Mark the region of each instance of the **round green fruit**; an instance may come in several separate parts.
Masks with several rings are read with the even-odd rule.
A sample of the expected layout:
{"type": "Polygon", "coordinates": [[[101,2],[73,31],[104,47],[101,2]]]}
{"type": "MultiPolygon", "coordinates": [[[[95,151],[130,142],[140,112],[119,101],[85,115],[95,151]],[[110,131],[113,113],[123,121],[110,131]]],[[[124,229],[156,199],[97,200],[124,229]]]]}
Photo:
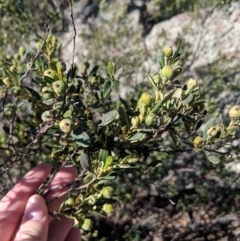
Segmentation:
{"type": "Polygon", "coordinates": [[[187,83],[187,87],[189,91],[190,90],[198,86],[198,84],[197,80],[196,80],[192,78],[190,78],[187,83]]]}
{"type": "Polygon", "coordinates": [[[144,92],[144,94],[143,92],[140,98],[140,99],[142,103],[143,104],[148,107],[149,106],[151,105],[152,101],[152,95],[146,92],[144,92]]]}
{"type": "Polygon", "coordinates": [[[53,70],[52,69],[48,69],[46,70],[45,70],[43,75],[46,80],[53,81],[58,79],[57,73],[53,70]]]}
{"type": "Polygon", "coordinates": [[[154,113],[150,113],[145,117],[145,121],[146,125],[150,126],[150,125],[154,124],[155,120],[155,114],[154,113]]]}
{"type": "Polygon", "coordinates": [[[169,66],[165,66],[160,70],[160,74],[163,79],[171,79],[173,77],[174,73],[173,69],[171,69],[173,68],[169,66]]]}
{"type": "Polygon", "coordinates": [[[44,122],[49,122],[53,120],[53,115],[51,111],[46,111],[42,113],[41,117],[44,122]]]}
{"type": "Polygon", "coordinates": [[[65,92],[66,90],[66,86],[67,88],[66,82],[65,82],[61,80],[57,80],[59,81],[54,81],[52,84],[53,90],[57,95],[58,96],[59,96],[65,92]]]}
{"type": "Polygon", "coordinates": [[[137,127],[140,123],[140,120],[138,116],[134,116],[133,118],[132,116],[131,123],[133,127],[137,127]]]}
{"type": "Polygon", "coordinates": [[[204,139],[202,137],[198,136],[197,135],[193,141],[193,144],[196,149],[202,149],[204,147],[205,143],[204,139]]]}
{"type": "Polygon", "coordinates": [[[239,105],[235,105],[231,107],[229,111],[229,115],[231,119],[236,120],[240,119],[240,106],[239,105]]]}
{"type": "Polygon", "coordinates": [[[73,127],[73,123],[71,119],[65,119],[61,120],[59,124],[59,128],[60,128],[62,132],[66,133],[70,133],[72,131],[73,127]]]}
{"type": "Polygon", "coordinates": [[[164,48],[163,52],[164,56],[168,58],[172,57],[173,53],[173,48],[168,46],[164,48]]]}
{"type": "Polygon", "coordinates": [[[114,210],[112,205],[107,203],[105,205],[104,203],[102,210],[108,214],[113,213],[114,210]]]}
{"type": "Polygon", "coordinates": [[[102,194],[104,198],[109,199],[112,197],[113,191],[114,189],[110,186],[105,186],[107,187],[103,187],[101,191],[101,195],[102,194]]]}
{"type": "Polygon", "coordinates": [[[55,97],[54,96],[54,95],[52,87],[48,86],[44,86],[46,87],[43,87],[41,91],[41,95],[43,100],[47,100],[55,97]]]}
{"type": "Polygon", "coordinates": [[[85,219],[84,220],[82,227],[83,230],[88,231],[91,229],[92,225],[92,220],[87,218],[85,219]]]}
{"type": "Polygon", "coordinates": [[[66,71],[66,64],[64,62],[60,61],[58,61],[56,65],[57,69],[60,73],[64,73],[62,72],[66,71]]]}

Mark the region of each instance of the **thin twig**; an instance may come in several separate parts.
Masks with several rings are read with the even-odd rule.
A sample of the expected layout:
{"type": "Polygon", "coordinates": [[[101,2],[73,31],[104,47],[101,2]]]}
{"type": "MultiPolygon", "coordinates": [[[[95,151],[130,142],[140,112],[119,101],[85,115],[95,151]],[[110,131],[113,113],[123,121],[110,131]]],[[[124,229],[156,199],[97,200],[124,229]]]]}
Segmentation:
{"type": "Polygon", "coordinates": [[[50,30],[49,24],[47,24],[46,31],[44,37],[43,37],[41,45],[38,49],[36,54],[33,59],[31,59],[29,66],[27,70],[24,75],[23,74],[19,81],[20,85],[22,85],[23,80],[24,80],[32,69],[33,66],[35,62],[39,57],[42,49],[45,43],[46,39],[49,34],[50,30]]]}
{"type": "Polygon", "coordinates": [[[71,64],[73,68],[74,62],[75,53],[76,43],[76,29],[75,22],[73,16],[73,10],[72,1],[70,0],[68,0],[70,8],[70,14],[71,22],[73,29],[74,34],[73,37],[73,47],[72,60],[72,64],[71,64]]]}

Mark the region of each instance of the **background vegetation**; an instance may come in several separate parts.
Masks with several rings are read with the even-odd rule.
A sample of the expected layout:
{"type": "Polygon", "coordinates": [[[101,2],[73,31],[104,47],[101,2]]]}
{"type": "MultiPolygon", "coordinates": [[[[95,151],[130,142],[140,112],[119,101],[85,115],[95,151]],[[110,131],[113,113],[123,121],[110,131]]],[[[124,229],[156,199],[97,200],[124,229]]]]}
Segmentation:
{"type": "MultiPolygon", "coordinates": [[[[148,158],[149,162],[157,160],[158,165],[142,169],[132,169],[129,173],[122,172],[111,184],[116,190],[118,202],[114,214],[109,215],[106,219],[96,216],[92,224],[92,230],[82,230],[87,239],[92,240],[218,240],[224,239],[233,240],[239,236],[235,233],[239,225],[238,213],[239,207],[239,175],[226,169],[226,156],[222,158],[220,164],[214,165],[200,152],[166,152],[151,152],[148,158]]],[[[56,133],[48,133],[48,125],[43,132],[39,132],[39,126],[41,122],[41,114],[48,109],[44,106],[40,106],[33,98],[26,102],[26,97],[35,96],[26,88],[22,89],[17,85],[28,69],[32,59],[36,59],[36,70],[22,80],[25,86],[37,91],[42,91],[36,84],[40,80],[34,77],[44,76],[44,71],[52,60],[64,58],[64,48],[60,50],[61,37],[68,30],[73,35],[71,20],[69,16],[68,1],[62,1],[57,3],[43,0],[40,4],[25,0],[20,1],[0,1],[0,14],[2,18],[0,32],[0,76],[1,84],[0,88],[1,108],[0,158],[1,170],[3,177],[1,181],[1,194],[3,195],[24,173],[41,160],[48,162],[52,159],[53,148],[51,135],[56,133]],[[45,56],[37,52],[42,40],[49,29],[49,25],[52,33],[59,37],[59,41],[48,39],[49,51],[45,48],[45,56]],[[9,83],[11,93],[6,94],[6,76],[16,83],[9,83]],[[36,83],[31,83],[34,78],[36,83]]],[[[168,19],[181,12],[192,11],[197,15],[198,11],[204,8],[227,6],[231,1],[164,1],[158,0],[146,1],[148,9],[146,19],[139,17],[139,24],[134,30],[129,23],[127,16],[134,9],[147,13],[138,1],[131,3],[117,1],[92,1],[99,9],[99,17],[94,20],[85,19],[88,26],[88,31],[79,33],[89,51],[78,58],[80,69],[84,67],[83,63],[87,61],[92,65],[107,66],[111,60],[124,69],[120,80],[125,83],[126,95],[126,100],[138,96],[148,88],[145,81],[134,90],[134,94],[128,90],[127,83],[131,80],[133,87],[137,78],[145,79],[146,69],[142,64],[150,54],[144,46],[144,40],[153,25],[160,21],[168,19]],[[126,49],[126,45],[135,47],[126,49]]],[[[207,100],[205,106],[209,112],[206,121],[211,116],[217,116],[222,112],[224,120],[229,123],[229,118],[222,110],[228,105],[236,105],[236,99],[230,99],[228,103],[219,97],[224,91],[239,91],[239,83],[236,78],[238,71],[237,67],[230,68],[224,57],[220,56],[215,62],[206,67],[197,69],[202,95],[207,100]]],[[[183,42],[182,47],[183,62],[192,53],[188,51],[188,44],[183,42]]],[[[236,151],[227,161],[238,161],[238,155],[236,151]]],[[[230,146],[232,151],[237,150],[239,143],[230,146]]],[[[168,146],[172,144],[166,137],[164,145],[168,146]]],[[[190,77],[186,68],[185,78],[190,77]]]]}

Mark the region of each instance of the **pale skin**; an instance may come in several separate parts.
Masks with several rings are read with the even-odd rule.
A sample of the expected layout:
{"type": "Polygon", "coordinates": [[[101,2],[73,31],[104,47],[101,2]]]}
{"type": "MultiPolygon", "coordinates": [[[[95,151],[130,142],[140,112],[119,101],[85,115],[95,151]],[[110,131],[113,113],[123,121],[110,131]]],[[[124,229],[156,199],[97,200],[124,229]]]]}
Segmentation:
{"type": "MultiPolygon", "coordinates": [[[[60,215],[60,219],[55,218],[48,214],[50,212],[57,211],[61,203],[66,197],[66,195],[59,198],[47,205],[46,203],[67,189],[57,190],[49,193],[44,199],[42,196],[35,194],[39,186],[43,183],[45,179],[51,171],[51,166],[43,162],[27,173],[3,198],[0,202],[0,240],[3,241],[80,241],[81,237],[79,229],[73,227],[73,220],[60,215]]],[[[61,168],[48,188],[54,187],[71,182],[77,177],[77,170],[73,167],[65,167],[61,168]]]]}

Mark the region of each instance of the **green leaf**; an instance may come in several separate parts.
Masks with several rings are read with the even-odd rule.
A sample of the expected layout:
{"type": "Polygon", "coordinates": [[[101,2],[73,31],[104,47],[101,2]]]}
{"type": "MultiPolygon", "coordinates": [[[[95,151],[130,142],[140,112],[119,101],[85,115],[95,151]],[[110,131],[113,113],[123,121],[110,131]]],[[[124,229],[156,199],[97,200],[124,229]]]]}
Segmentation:
{"type": "Polygon", "coordinates": [[[219,158],[208,151],[204,150],[204,154],[205,152],[207,159],[208,157],[208,160],[214,164],[216,164],[220,163],[220,162],[219,158]]]}
{"type": "Polygon", "coordinates": [[[155,83],[153,77],[152,79],[152,75],[151,77],[147,72],[146,76],[150,84],[156,89],[158,89],[157,85],[155,83]]]}
{"type": "Polygon", "coordinates": [[[113,161],[113,157],[112,156],[108,156],[105,161],[103,169],[105,172],[108,168],[109,167],[110,167],[113,161]]]}
{"type": "Polygon", "coordinates": [[[72,111],[71,110],[67,110],[63,115],[64,118],[67,118],[71,116],[72,115],[72,111]]]}
{"type": "Polygon", "coordinates": [[[31,88],[26,86],[23,87],[34,97],[38,100],[41,100],[41,97],[38,92],[31,88]]]}
{"type": "Polygon", "coordinates": [[[118,108],[119,114],[121,118],[121,121],[124,123],[122,124],[126,124],[128,129],[129,129],[129,123],[128,116],[124,108],[120,105],[118,108]]]}
{"type": "Polygon", "coordinates": [[[106,99],[110,93],[111,91],[111,82],[108,78],[108,80],[106,80],[103,86],[103,98],[106,99]]]}
{"type": "Polygon", "coordinates": [[[154,113],[158,110],[162,103],[162,102],[160,99],[151,110],[151,111],[149,112],[154,113]]]}
{"type": "Polygon", "coordinates": [[[53,70],[57,71],[56,63],[58,62],[55,61],[53,61],[49,63],[49,67],[53,70]]]}
{"type": "Polygon", "coordinates": [[[139,132],[135,134],[128,139],[131,143],[134,143],[135,142],[144,140],[146,138],[146,134],[144,133],[139,132]]]}
{"type": "Polygon", "coordinates": [[[157,57],[157,61],[161,69],[162,68],[163,68],[165,64],[164,60],[164,56],[162,52],[160,51],[158,51],[157,57]]]}
{"type": "Polygon", "coordinates": [[[116,72],[115,74],[115,78],[119,78],[119,77],[123,71],[123,67],[120,67],[116,72]]]}
{"type": "Polygon", "coordinates": [[[119,114],[117,110],[113,110],[109,112],[105,114],[104,114],[100,120],[101,120],[101,123],[97,126],[106,126],[114,121],[116,118],[117,116],[118,118],[119,114]]]}
{"type": "Polygon", "coordinates": [[[73,139],[77,144],[78,145],[84,147],[88,147],[91,143],[91,142],[90,138],[86,132],[84,132],[78,135],[79,134],[74,134],[74,132],[72,132],[71,135],[73,138],[73,139]]]}
{"type": "Polygon", "coordinates": [[[183,104],[186,105],[190,103],[191,103],[194,98],[194,97],[191,93],[187,96],[188,97],[183,100],[182,101],[183,104]]]}
{"type": "Polygon", "coordinates": [[[217,118],[211,118],[206,124],[204,127],[203,132],[203,139],[206,140],[207,136],[207,132],[209,128],[215,126],[217,124],[218,120],[217,118]]]}
{"type": "Polygon", "coordinates": [[[172,97],[178,99],[180,99],[182,94],[182,88],[176,88],[176,89],[172,97]]]}
{"type": "Polygon", "coordinates": [[[107,156],[108,158],[109,152],[107,150],[103,149],[101,149],[99,153],[99,158],[98,156],[99,161],[101,161],[105,163],[107,156]]]}
{"type": "Polygon", "coordinates": [[[81,165],[83,169],[88,171],[92,173],[93,173],[91,163],[88,155],[84,153],[81,153],[80,162],[81,165]]]}
{"type": "Polygon", "coordinates": [[[108,68],[107,66],[108,73],[110,77],[111,79],[115,73],[115,64],[111,62],[108,62],[108,68]]]}
{"type": "Polygon", "coordinates": [[[78,72],[78,66],[75,64],[73,64],[67,74],[67,78],[71,78],[71,79],[75,78],[78,72]]]}
{"type": "Polygon", "coordinates": [[[181,46],[182,45],[178,44],[173,56],[172,59],[175,59],[178,55],[179,57],[180,52],[181,46]]]}

